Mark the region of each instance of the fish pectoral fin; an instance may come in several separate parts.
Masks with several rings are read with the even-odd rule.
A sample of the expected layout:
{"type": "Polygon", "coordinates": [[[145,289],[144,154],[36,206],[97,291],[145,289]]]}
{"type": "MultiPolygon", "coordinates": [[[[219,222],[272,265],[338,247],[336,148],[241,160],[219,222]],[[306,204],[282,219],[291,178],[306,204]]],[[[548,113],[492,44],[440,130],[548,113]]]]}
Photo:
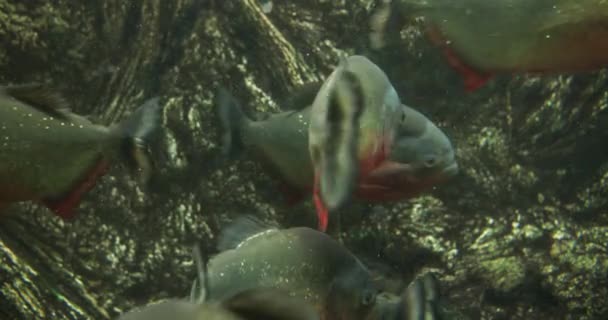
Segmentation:
{"type": "Polygon", "coordinates": [[[57,215],[66,220],[71,219],[75,216],[74,210],[80,202],[83,195],[93,188],[97,180],[106,173],[109,166],[107,161],[102,159],[100,162],[99,160],[92,169],[88,171],[83,180],[82,180],[66,194],[58,198],[49,198],[41,200],[43,204],[57,215]]]}
{"type": "Polygon", "coordinates": [[[31,84],[19,85],[3,87],[2,89],[5,94],[46,114],[54,118],[64,120],[69,120],[70,110],[66,101],[59,93],[42,84],[35,83],[31,84]]]}
{"type": "Polygon", "coordinates": [[[262,319],[283,320],[318,320],[319,316],[312,306],[308,304],[305,300],[289,296],[288,292],[272,288],[256,288],[241,292],[223,302],[222,305],[235,314],[246,320],[262,319]]]}

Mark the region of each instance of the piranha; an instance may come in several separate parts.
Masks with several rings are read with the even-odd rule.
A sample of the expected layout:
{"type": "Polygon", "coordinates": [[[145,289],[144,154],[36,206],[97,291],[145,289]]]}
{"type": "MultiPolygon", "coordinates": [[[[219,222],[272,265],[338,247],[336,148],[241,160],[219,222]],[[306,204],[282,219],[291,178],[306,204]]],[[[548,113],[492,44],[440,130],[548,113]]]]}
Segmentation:
{"type": "Polygon", "coordinates": [[[147,149],[149,140],[153,132],[160,127],[160,106],[157,98],[150,99],[130,116],[118,124],[108,127],[93,124],[87,119],[68,110],[65,100],[57,93],[42,84],[29,84],[25,85],[0,87],[0,210],[11,203],[33,200],[42,203],[58,216],[67,219],[75,216],[74,209],[79,204],[81,197],[93,187],[97,179],[104,175],[111,162],[120,157],[137,175],[141,183],[146,183],[151,174],[152,166],[147,149]]]}
{"type": "Polygon", "coordinates": [[[199,249],[195,249],[195,261],[198,272],[198,283],[204,284],[197,291],[191,293],[190,299],[171,299],[154,302],[143,307],[135,308],[120,316],[117,320],[257,320],[261,319],[278,320],[319,320],[318,316],[309,304],[300,299],[289,296],[281,290],[270,288],[255,288],[241,291],[227,298],[216,301],[207,301],[209,287],[205,261],[196,253],[199,249]]]}
{"type": "Polygon", "coordinates": [[[421,319],[440,319],[436,312],[439,301],[438,282],[431,276],[420,277],[409,286],[401,296],[380,291],[371,274],[361,261],[339,243],[325,233],[310,228],[302,227],[282,229],[264,223],[250,216],[241,216],[222,231],[218,243],[219,253],[210,259],[208,266],[208,301],[220,301],[239,292],[259,288],[272,288],[284,291],[291,297],[302,299],[314,307],[320,318],[324,320],[340,319],[359,320],[387,319],[392,320],[421,319]]]}
{"type": "Polygon", "coordinates": [[[371,36],[372,47],[379,48],[386,44],[386,31],[388,27],[397,23],[405,17],[424,17],[428,35],[431,41],[442,49],[448,63],[463,76],[466,90],[472,91],[482,86],[494,75],[505,73],[558,74],[598,70],[608,65],[608,2],[603,0],[495,0],[491,1],[475,0],[396,0],[391,2],[383,0],[377,11],[373,15],[371,21],[371,36]]]}
{"type": "MultiPolygon", "coordinates": [[[[419,112],[401,103],[399,96],[383,71],[363,56],[351,56],[338,68],[347,73],[352,85],[348,84],[342,85],[342,81],[327,81],[323,91],[306,90],[315,94],[310,97],[297,99],[300,104],[291,110],[273,115],[262,121],[253,121],[245,115],[236,99],[226,89],[220,89],[216,97],[217,114],[223,129],[222,142],[224,154],[232,154],[244,147],[258,156],[271,172],[281,177],[288,195],[292,195],[293,203],[315,189],[315,176],[309,141],[309,134],[314,135],[316,126],[310,127],[313,105],[327,104],[324,99],[332,100],[332,94],[339,86],[344,94],[361,100],[360,113],[356,118],[357,130],[350,130],[356,133],[358,173],[353,197],[367,201],[394,201],[414,197],[433,186],[455,175],[458,171],[453,148],[447,136],[427,118],[419,112]],[[337,87],[327,83],[336,83],[337,87]]],[[[352,138],[342,139],[343,135],[332,135],[324,144],[331,151],[333,145],[352,142],[352,138]]],[[[325,231],[328,223],[327,212],[318,206],[319,230],[325,231]]]]}

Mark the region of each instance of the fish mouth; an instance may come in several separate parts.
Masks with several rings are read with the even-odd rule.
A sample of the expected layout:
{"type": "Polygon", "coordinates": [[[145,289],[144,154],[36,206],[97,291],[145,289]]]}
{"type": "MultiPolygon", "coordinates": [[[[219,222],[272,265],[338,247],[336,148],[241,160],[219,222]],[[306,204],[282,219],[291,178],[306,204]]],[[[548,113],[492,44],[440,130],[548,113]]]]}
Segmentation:
{"type": "Polygon", "coordinates": [[[420,171],[410,164],[391,161],[386,161],[363,177],[358,186],[357,194],[362,198],[370,200],[387,201],[411,198],[419,195],[433,186],[443,182],[458,174],[459,170],[458,164],[454,161],[445,166],[439,166],[433,169],[420,171]]]}
{"type": "Polygon", "coordinates": [[[430,168],[427,170],[418,170],[410,164],[391,161],[387,161],[370,172],[366,180],[373,181],[383,181],[379,184],[385,184],[385,182],[389,181],[405,183],[418,183],[422,180],[435,180],[440,181],[448,179],[458,174],[459,172],[458,162],[452,161],[444,167],[439,166],[435,168],[430,168]]]}
{"type": "Polygon", "coordinates": [[[369,177],[373,180],[380,180],[393,178],[397,176],[412,176],[413,167],[409,164],[396,162],[392,161],[386,161],[378,167],[373,170],[369,173],[369,177]]]}

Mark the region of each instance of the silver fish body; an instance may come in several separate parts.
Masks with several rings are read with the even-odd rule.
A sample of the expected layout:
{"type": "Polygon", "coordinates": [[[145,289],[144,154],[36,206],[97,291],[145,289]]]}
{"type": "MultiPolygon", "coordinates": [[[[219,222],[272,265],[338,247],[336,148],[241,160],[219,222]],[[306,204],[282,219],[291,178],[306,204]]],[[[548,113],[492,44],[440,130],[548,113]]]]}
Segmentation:
{"type": "Polygon", "coordinates": [[[109,127],[94,124],[84,117],[75,114],[61,106],[62,99],[44,87],[33,85],[32,86],[6,87],[0,89],[0,203],[6,204],[14,202],[33,200],[47,203],[49,207],[57,207],[63,217],[68,216],[82,194],[92,187],[96,179],[102,175],[108,166],[118,158],[122,157],[137,169],[145,180],[150,173],[150,163],[145,150],[148,137],[160,124],[160,108],[157,99],[151,99],[122,123],[109,127]]]}

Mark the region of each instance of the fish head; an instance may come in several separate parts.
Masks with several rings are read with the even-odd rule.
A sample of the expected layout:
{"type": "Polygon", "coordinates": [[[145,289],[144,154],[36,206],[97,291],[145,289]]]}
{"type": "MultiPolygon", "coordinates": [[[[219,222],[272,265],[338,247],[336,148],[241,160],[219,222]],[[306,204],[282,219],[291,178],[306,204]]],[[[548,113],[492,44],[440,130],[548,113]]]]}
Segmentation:
{"type": "Polygon", "coordinates": [[[378,295],[376,301],[371,311],[366,315],[364,319],[369,320],[400,320],[423,319],[433,320],[434,319],[466,319],[447,305],[445,299],[441,296],[439,288],[439,283],[431,273],[428,273],[418,277],[399,295],[388,292],[383,292],[378,295]]]}
{"type": "Polygon", "coordinates": [[[357,265],[361,267],[354,268],[342,274],[333,281],[330,288],[326,305],[325,315],[324,319],[364,319],[366,315],[370,313],[376,303],[376,299],[378,290],[371,280],[369,273],[362,265],[357,265]]]}
{"type": "Polygon", "coordinates": [[[395,200],[414,197],[425,190],[454,176],[458,173],[458,165],[455,158],[455,151],[448,137],[431,121],[421,113],[414,109],[405,105],[401,105],[398,112],[394,112],[390,118],[391,123],[387,125],[388,129],[385,133],[385,158],[368,173],[362,183],[360,193],[372,200],[395,200]]]}

